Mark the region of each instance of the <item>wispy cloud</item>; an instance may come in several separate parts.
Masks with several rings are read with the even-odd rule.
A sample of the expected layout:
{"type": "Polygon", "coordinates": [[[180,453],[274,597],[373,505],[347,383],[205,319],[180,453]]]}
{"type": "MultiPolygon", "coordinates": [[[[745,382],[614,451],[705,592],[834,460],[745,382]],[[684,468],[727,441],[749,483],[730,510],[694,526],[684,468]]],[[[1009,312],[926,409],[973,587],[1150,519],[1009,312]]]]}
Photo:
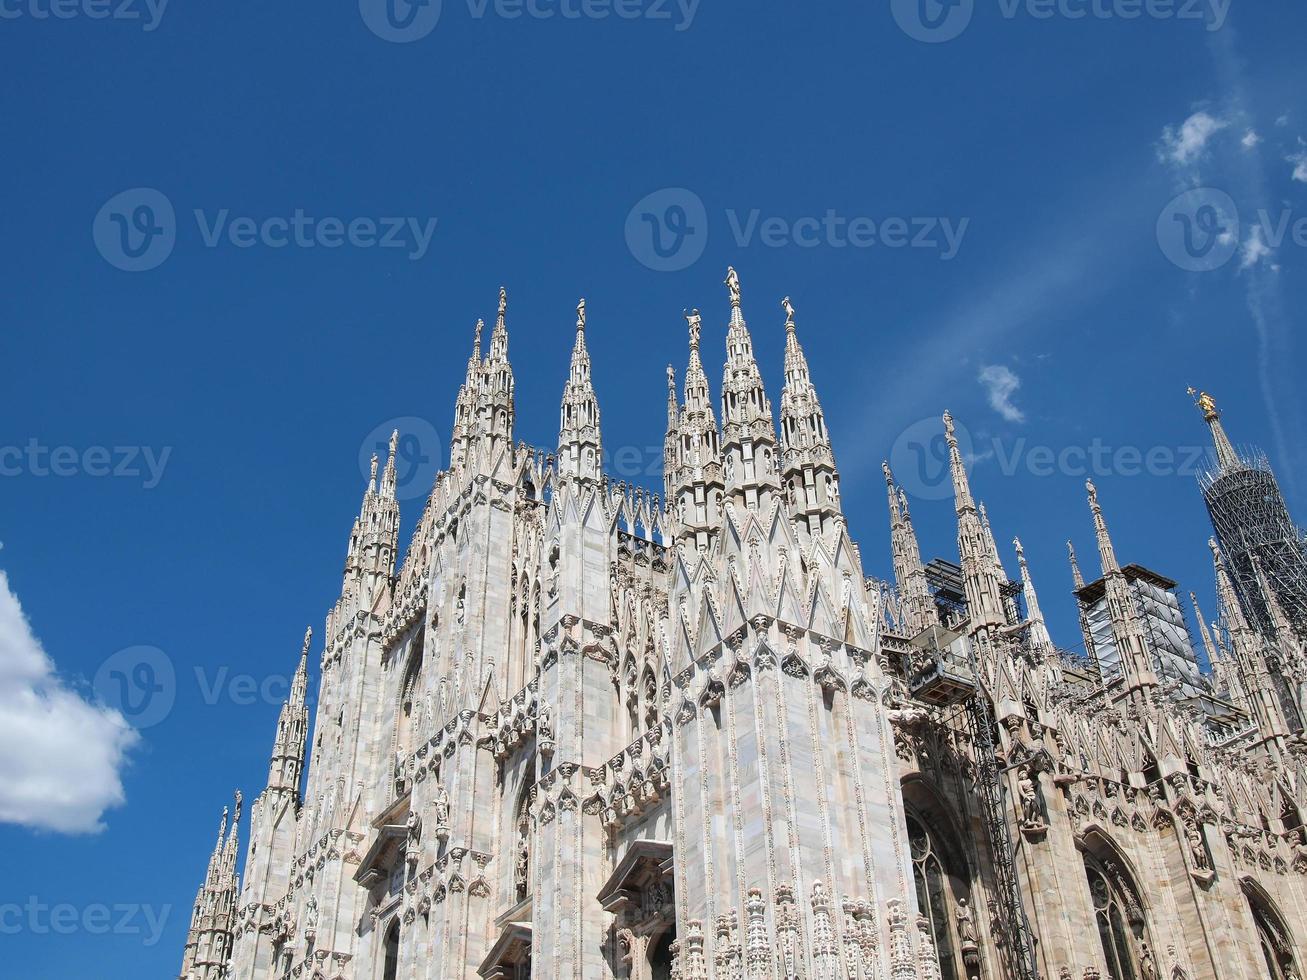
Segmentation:
{"type": "Polygon", "coordinates": [[[1307,145],[1300,137],[1298,150],[1287,157],[1287,161],[1294,166],[1291,176],[1294,181],[1307,183],[1307,145]]]}
{"type": "Polygon", "coordinates": [[[1164,161],[1186,166],[1198,159],[1203,153],[1213,135],[1229,126],[1229,121],[1216,117],[1203,109],[1192,114],[1178,127],[1167,126],[1163,131],[1159,153],[1160,158],[1164,161]]]}
{"type": "Polygon", "coordinates": [[[1006,421],[1018,423],[1025,421],[1025,415],[1011,400],[1012,396],[1021,384],[1020,378],[1008,367],[1001,365],[988,365],[981,368],[978,379],[986,391],[990,406],[1006,421]]]}
{"type": "Polygon", "coordinates": [[[1246,149],[1253,149],[1262,142],[1261,136],[1253,129],[1248,129],[1241,140],[1241,145],[1246,149]]]}
{"type": "Polygon", "coordinates": [[[6,747],[0,755],[0,822],[65,833],[96,832],[103,829],[103,811],[124,802],[125,797],[120,775],[127,751],[139,737],[116,711],[90,703],[66,686],[56,675],[54,665],[34,635],[4,571],[0,571],[0,744],[6,747]]]}
{"type": "Polygon", "coordinates": [[[1254,224],[1241,248],[1241,269],[1247,269],[1253,267],[1264,258],[1272,255],[1272,250],[1264,240],[1261,224],[1254,224]]]}

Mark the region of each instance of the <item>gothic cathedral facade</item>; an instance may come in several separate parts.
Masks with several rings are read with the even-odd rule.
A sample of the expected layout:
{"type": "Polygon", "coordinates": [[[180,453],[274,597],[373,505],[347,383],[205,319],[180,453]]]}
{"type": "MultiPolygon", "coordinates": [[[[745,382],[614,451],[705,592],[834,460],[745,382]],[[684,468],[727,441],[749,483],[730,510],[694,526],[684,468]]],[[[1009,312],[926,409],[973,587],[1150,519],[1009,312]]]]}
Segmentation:
{"type": "MultiPolygon", "coordinates": [[[[556,453],[514,443],[514,387],[504,291],[484,356],[481,324],[457,399],[449,454],[401,561],[395,454],[372,473],[349,538],[342,588],[316,647],[307,635],[292,690],[278,721],[267,784],[251,805],[244,867],[237,873],[240,811],[223,822],[187,937],[181,980],[464,980],[496,978],[675,980],[1299,980],[1307,963],[1307,766],[1304,628],[1266,580],[1255,622],[1214,540],[1220,617],[1198,626],[1214,676],[1183,677],[1184,651],[1164,650],[1168,580],[1117,560],[1095,487],[1087,488],[1102,574],[1086,584],[1072,555],[1087,655],[1070,656],[1052,641],[1018,541],[1018,579],[1007,579],[985,508],[974,503],[951,419],[946,415],[960,562],[923,562],[905,495],[886,465],[893,581],[868,575],[841,508],[836,459],[788,298],[784,303],[784,385],[775,414],[753,353],[737,275],[729,271],[725,370],[716,402],[700,358],[700,312],[689,313],[690,355],[681,390],[669,366],[662,494],[607,479],[581,301],[556,453]],[[310,653],[319,672],[312,722],[307,694],[310,653]]],[[[1209,396],[1199,399],[1225,465],[1239,465],[1209,396]]]]}

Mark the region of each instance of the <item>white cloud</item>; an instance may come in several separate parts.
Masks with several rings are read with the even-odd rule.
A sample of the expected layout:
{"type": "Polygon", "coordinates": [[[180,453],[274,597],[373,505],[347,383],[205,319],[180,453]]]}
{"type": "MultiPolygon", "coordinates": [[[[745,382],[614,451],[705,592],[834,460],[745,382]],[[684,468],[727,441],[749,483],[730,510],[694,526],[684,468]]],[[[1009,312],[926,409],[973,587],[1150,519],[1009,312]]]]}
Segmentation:
{"type": "Polygon", "coordinates": [[[1276,127],[1286,127],[1289,122],[1289,116],[1287,112],[1278,117],[1276,121],[1276,127]]]}
{"type": "Polygon", "coordinates": [[[1294,181],[1307,183],[1307,146],[1300,137],[1298,151],[1288,156],[1287,161],[1295,166],[1291,176],[1294,181]]]}
{"type": "Polygon", "coordinates": [[[1248,129],[1241,140],[1241,145],[1246,149],[1253,149],[1263,141],[1261,137],[1254,129],[1248,129]]]}
{"type": "Polygon", "coordinates": [[[1178,129],[1168,126],[1163,130],[1160,155],[1162,159],[1183,166],[1187,165],[1201,155],[1212,136],[1229,125],[1228,121],[1217,118],[1205,111],[1198,111],[1185,120],[1178,129]]]}
{"type": "Polygon", "coordinates": [[[1019,377],[1007,367],[1002,365],[988,365],[981,368],[978,379],[986,390],[990,406],[1008,422],[1025,422],[1025,414],[1011,402],[1011,396],[1020,386],[1021,382],[1019,377]]]}
{"type": "Polygon", "coordinates": [[[1272,254],[1272,249],[1265,243],[1262,232],[1262,227],[1259,223],[1252,227],[1248,237],[1241,249],[1241,268],[1247,269],[1255,265],[1263,258],[1272,254]]]}
{"type": "Polygon", "coordinates": [[[6,748],[0,755],[0,822],[66,833],[98,832],[104,811],[125,801],[120,775],[126,752],[139,738],[116,711],[90,703],[66,686],[55,674],[55,666],[36,639],[4,572],[0,570],[0,744],[6,748]]]}

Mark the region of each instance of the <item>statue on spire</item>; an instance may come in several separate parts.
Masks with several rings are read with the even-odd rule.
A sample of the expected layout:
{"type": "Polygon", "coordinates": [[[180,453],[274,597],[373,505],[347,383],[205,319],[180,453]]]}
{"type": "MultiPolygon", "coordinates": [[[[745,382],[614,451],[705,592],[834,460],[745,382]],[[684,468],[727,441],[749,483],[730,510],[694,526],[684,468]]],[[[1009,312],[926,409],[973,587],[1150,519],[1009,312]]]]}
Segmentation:
{"type": "Polygon", "coordinates": [[[701,329],[701,322],[702,318],[699,310],[696,308],[683,314],[687,322],[689,330],[691,348],[698,349],[701,329]]]}
{"type": "Polygon", "coordinates": [[[498,312],[498,316],[501,320],[505,317],[506,313],[507,296],[506,295],[506,288],[501,286],[499,291],[498,312]]]}
{"type": "Polygon", "coordinates": [[[1195,397],[1195,404],[1204,413],[1204,419],[1210,423],[1220,417],[1213,397],[1205,391],[1201,392],[1191,386],[1186,391],[1191,397],[1195,397]]]}
{"type": "Polygon", "coordinates": [[[579,332],[583,332],[586,325],[586,302],[584,298],[580,298],[576,308],[577,312],[577,318],[576,327],[579,332]]]}
{"type": "Polygon", "coordinates": [[[734,307],[739,307],[741,303],[741,292],[739,279],[738,275],[733,267],[728,267],[727,275],[724,282],[727,287],[729,292],[731,305],[734,307]]]}
{"type": "Polygon", "coordinates": [[[782,299],[781,304],[782,308],[786,315],[786,321],[785,325],[787,329],[795,327],[795,309],[788,295],[782,299]]]}

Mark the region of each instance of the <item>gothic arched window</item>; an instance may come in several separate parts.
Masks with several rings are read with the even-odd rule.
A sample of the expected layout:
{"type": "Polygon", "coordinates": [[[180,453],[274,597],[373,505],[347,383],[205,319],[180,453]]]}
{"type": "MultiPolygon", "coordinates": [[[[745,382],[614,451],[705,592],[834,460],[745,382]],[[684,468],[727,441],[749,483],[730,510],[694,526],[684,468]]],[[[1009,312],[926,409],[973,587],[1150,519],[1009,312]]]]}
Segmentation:
{"type": "Polygon", "coordinates": [[[1291,942],[1280,916],[1273,911],[1266,900],[1249,884],[1245,882],[1245,891],[1248,897],[1266,967],[1266,976],[1271,980],[1286,980],[1298,976],[1294,962],[1291,942]]]}
{"type": "Polygon", "coordinates": [[[1096,924],[1111,980],[1138,980],[1148,972],[1141,969],[1143,962],[1153,957],[1147,940],[1144,916],[1133,884],[1128,882],[1122,869],[1113,862],[1101,862],[1088,854],[1085,859],[1085,867],[1096,924]]]}
{"type": "Polygon", "coordinates": [[[384,941],[384,952],[382,980],[396,980],[397,975],[400,932],[400,924],[397,917],[393,921],[386,933],[384,941]]]}
{"type": "Polygon", "coordinates": [[[970,909],[959,905],[959,899],[966,900],[951,880],[937,840],[924,823],[912,815],[907,815],[908,836],[919,909],[927,921],[936,950],[942,980],[958,980],[965,977],[957,952],[958,947],[955,941],[955,928],[958,924],[958,908],[970,909]]]}

